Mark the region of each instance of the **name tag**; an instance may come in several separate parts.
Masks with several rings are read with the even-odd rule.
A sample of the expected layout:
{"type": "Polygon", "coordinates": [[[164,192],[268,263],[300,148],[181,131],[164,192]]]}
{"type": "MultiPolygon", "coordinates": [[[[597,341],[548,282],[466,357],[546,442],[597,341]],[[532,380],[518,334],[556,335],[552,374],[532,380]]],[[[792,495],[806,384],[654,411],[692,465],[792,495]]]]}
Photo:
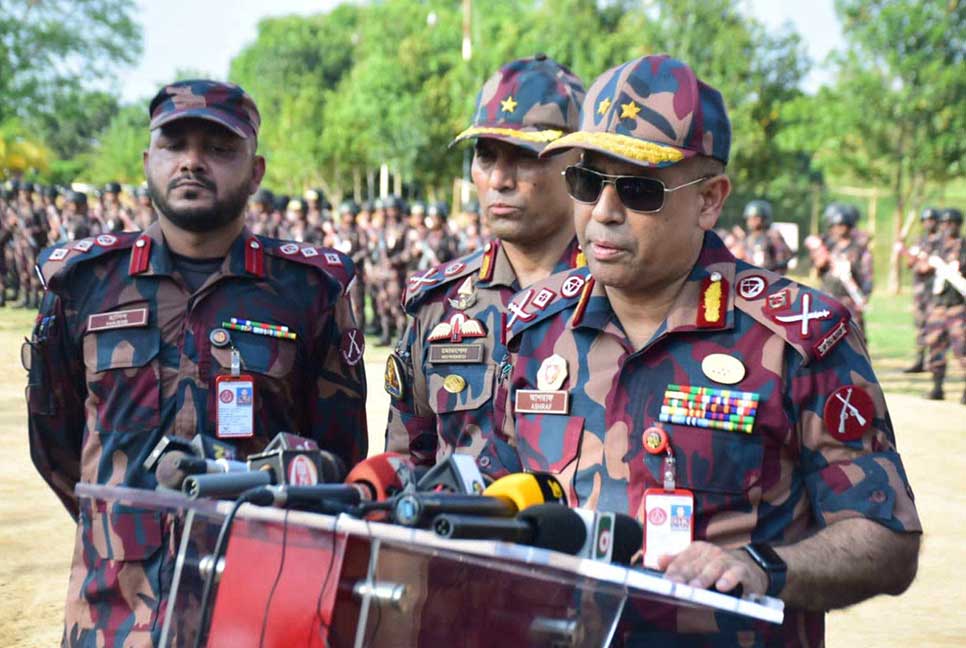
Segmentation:
{"type": "Polygon", "coordinates": [[[483,344],[436,344],[429,347],[429,361],[433,363],[481,363],[483,360],[483,344]]]}
{"type": "Polygon", "coordinates": [[[232,376],[222,375],[216,378],[216,435],[219,439],[230,438],[247,438],[254,436],[254,402],[255,394],[253,377],[246,375],[232,376]]]}
{"type": "Polygon", "coordinates": [[[124,328],[145,326],[148,322],[148,307],[135,309],[95,314],[89,316],[87,328],[89,332],[124,328]]]}
{"type": "Polygon", "coordinates": [[[569,392],[563,391],[517,390],[515,396],[514,409],[516,413],[555,414],[568,414],[569,392]]]}
{"type": "Polygon", "coordinates": [[[644,542],[644,566],[657,570],[659,558],[664,555],[676,555],[688,547],[693,539],[694,497],[688,489],[677,489],[669,492],[662,489],[647,489],[644,494],[645,525],[644,542]]]}

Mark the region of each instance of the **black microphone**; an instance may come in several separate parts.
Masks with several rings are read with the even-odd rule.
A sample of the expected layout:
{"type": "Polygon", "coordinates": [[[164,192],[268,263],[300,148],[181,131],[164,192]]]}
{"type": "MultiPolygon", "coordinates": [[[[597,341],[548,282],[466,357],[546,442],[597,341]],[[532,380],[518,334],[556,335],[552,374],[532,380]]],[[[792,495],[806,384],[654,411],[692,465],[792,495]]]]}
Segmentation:
{"type": "Polygon", "coordinates": [[[358,506],[369,494],[363,486],[348,484],[321,484],[312,486],[293,486],[283,485],[266,487],[267,491],[273,495],[271,505],[281,508],[316,512],[337,513],[342,512],[350,507],[358,506]]]}
{"type": "Polygon", "coordinates": [[[477,495],[418,493],[405,493],[397,497],[393,505],[393,517],[396,523],[404,526],[415,527],[427,526],[438,515],[446,513],[509,518],[516,514],[517,508],[511,503],[499,498],[477,495]]]}
{"type": "Polygon", "coordinates": [[[190,475],[183,480],[182,491],[192,499],[206,497],[222,499],[233,499],[246,490],[261,486],[268,486],[274,484],[274,477],[270,471],[264,470],[216,474],[190,475]]]}
{"type": "Polygon", "coordinates": [[[213,460],[191,455],[179,450],[173,450],[164,454],[157,463],[155,470],[156,479],[161,486],[181,491],[185,478],[191,475],[236,472],[243,472],[248,470],[248,466],[243,462],[221,459],[213,460]]]}

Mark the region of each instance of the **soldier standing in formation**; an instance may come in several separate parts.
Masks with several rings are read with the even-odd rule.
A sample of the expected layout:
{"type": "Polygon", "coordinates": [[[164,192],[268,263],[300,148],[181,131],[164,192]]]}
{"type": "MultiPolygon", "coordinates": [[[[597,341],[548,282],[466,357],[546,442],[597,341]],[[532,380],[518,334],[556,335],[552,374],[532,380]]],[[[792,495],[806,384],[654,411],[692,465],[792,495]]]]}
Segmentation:
{"type": "Polygon", "coordinates": [[[863,313],[873,288],[873,260],[868,235],[855,229],[859,219],[858,209],[852,205],[833,203],[828,206],[822,216],[828,229],[824,237],[809,236],[804,243],[810,253],[813,265],[819,274],[823,291],[835,297],[846,306],[861,330],[865,331],[863,313]]]}
{"type": "Polygon", "coordinates": [[[778,230],[772,228],[773,220],[773,212],[771,204],[764,200],[753,200],[746,205],[743,214],[746,226],[742,236],[735,244],[734,252],[736,257],[758,266],[783,275],[787,272],[788,264],[793,257],[793,253],[778,230]]]}
{"type": "MultiPolygon", "coordinates": [[[[931,279],[933,301],[925,325],[925,340],[927,348],[927,369],[932,373],[933,387],[925,396],[932,400],[944,400],[943,384],[947,371],[946,353],[951,350],[963,373],[966,373],[966,283],[963,279],[963,270],[966,266],[966,250],[961,233],[963,217],[958,209],[948,208],[941,212],[938,219],[940,226],[940,242],[934,247],[933,254],[946,265],[943,273],[927,259],[921,259],[917,262],[916,271],[931,279]]],[[[959,402],[966,404],[966,389],[959,402]]]]}
{"type": "MultiPolygon", "coordinates": [[[[561,173],[574,155],[543,161],[537,156],[547,143],[576,129],[584,84],[566,68],[542,55],[508,63],[487,81],[478,95],[472,125],[457,136],[455,141],[475,140],[471,174],[494,237],[483,249],[409,277],[404,308],[411,317],[408,328],[386,363],[385,386],[392,399],[387,432],[387,450],[401,452],[427,467],[454,451],[476,456],[481,471],[492,478],[521,469],[514,449],[494,429],[496,383],[501,379],[499,361],[505,350],[502,331],[505,321],[528,316],[524,311],[507,311],[507,304],[514,293],[555,272],[577,266],[581,257],[573,231],[572,210],[561,173]]],[[[547,294],[533,294],[524,308],[530,310],[546,305],[547,294]]]]}
{"type": "Polygon", "coordinates": [[[352,200],[346,200],[340,205],[339,212],[340,219],[332,234],[330,246],[349,257],[358,269],[354,280],[350,288],[350,296],[357,326],[361,329],[365,330],[366,318],[365,309],[366,279],[365,274],[361,271],[368,253],[368,240],[365,232],[358,226],[356,221],[359,211],[358,205],[352,200]]]}
{"type": "Polygon", "coordinates": [[[919,214],[923,232],[918,242],[907,250],[901,242],[897,243],[897,250],[906,253],[908,267],[913,271],[913,311],[916,330],[916,359],[912,365],[903,370],[903,373],[911,374],[925,371],[926,323],[932,300],[932,269],[926,264],[922,264],[921,260],[926,259],[936,252],[942,241],[942,236],[938,227],[939,210],[928,206],[919,214]]]}

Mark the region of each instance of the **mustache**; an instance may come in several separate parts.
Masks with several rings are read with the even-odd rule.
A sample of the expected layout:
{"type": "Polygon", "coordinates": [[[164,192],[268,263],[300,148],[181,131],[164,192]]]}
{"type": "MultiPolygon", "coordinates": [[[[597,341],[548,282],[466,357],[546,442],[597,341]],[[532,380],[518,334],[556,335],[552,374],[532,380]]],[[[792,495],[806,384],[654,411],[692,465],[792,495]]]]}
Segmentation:
{"type": "Polygon", "coordinates": [[[192,182],[200,184],[209,190],[214,191],[216,188],[214,182],[208,179],[194,175],[189,174],[187,175],[182,175],[168,183],[167,188],[168,191],[172,190],[184,182],[192,182]]]}

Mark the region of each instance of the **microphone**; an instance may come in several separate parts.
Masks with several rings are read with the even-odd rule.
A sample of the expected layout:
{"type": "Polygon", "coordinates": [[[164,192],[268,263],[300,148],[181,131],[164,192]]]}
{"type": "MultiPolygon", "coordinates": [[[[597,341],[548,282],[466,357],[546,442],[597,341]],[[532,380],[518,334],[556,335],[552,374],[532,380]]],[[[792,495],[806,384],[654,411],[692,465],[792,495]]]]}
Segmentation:
{"type": "Polygon", "coordinates": [[[261,486],[268,486],[274,484],[274,477],[270,471],[264,470],[214,474],[190,475],[185,478],[182,485],[182,490],[190,499],[197,499],[203,497],[222,499],[233,499],[246,490],[261,486]]]}
{"type": "Polygon", "coordinates": [[[584,509],[571,509],[557,503],[534,505],[523,511],[514,519],[497,519],[474,515],[440,514],[433,520],[433,529],[438,536],[451,539],[475,539],[500,540],[557,551],[585,558],[628,565],[642,546],[643,528],[633,517],[617,513],[599,513],[584,509]]]}
{"type": "Polygon", "coordinates": [[[190,475],[223,473],[248,471],[248,466],[243,462],[220,459],[212,460],[190,455],[180,450],[171,450],[161,456],[155,469],[155,476],[160,486],[177,490],[181,490],[184,480],[190,475]]]}
{"type": "Polygon", "coordinates": [[[265,488],[272,496],[271,505],[281,508],[326,513],[341,513],[347,508],[359,505],[368,495],[368,491],[363,487],[357,485],[343,484],[320,484],[312,486],[269,486],[265,488]]]}
{"type": "Polygon", "coordinates": [[[355,465],[345,478],[346,484],[355,484],[365,489],[368,494],[362,498],[368,501],[386,501],[416,482],[414,464],[406,457],[396,452],[386,452],[368,458],[355,465]]]}
{"type": "Polygon", "coordinates": [[[568,502],[563,487],[553,475],[546,473],[528,472],[526,473],[514,473],[500,478],[493,482],[483,491],[483,495],[500,498],[516,506],[517,510],[522,510],[534,505],[553,502],[567,506],[568,502]]]}
{"type": "Polygon", "coordinates": [[[512,517],[518,512],[514,505],[500,498],[475,495],[440,493],[404,493],[396,498],[392,508],[394,521],[401,525],[411,527],[422,527],[428,525],[433,518],[442,513],[467,514],[488,517],[512,517]]]}
{"type": "Polygon", "coordinates": [[[485,487],[485,482],[473,457],[465,454],[454,453],[428,470],[419,480],[416,486],[416,490],[423,491],[449,492],[461,494],[482,494],[485,487]]]}

